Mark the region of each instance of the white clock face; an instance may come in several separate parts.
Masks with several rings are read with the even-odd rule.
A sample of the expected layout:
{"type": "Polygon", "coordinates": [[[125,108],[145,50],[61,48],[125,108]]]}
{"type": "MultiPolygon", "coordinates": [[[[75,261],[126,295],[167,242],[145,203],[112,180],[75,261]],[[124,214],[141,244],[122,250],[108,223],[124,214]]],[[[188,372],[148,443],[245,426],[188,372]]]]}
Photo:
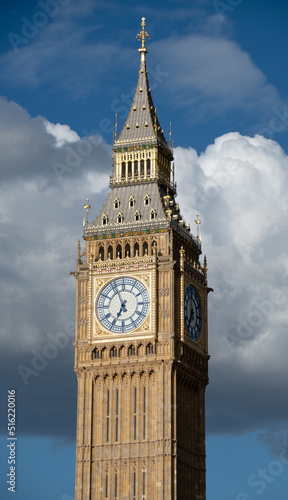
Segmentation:
{"type": "Polygon", "coordinates": [[[106,330],[116,333],[126,333],[132,331],[142,324],[148,314],[149,308],[149,297],[147,289],[140,281],[133,278],[124,277],[118,278],[110,282],[102,289],[96,302],[96,313],[100,322],[106,330]]]}

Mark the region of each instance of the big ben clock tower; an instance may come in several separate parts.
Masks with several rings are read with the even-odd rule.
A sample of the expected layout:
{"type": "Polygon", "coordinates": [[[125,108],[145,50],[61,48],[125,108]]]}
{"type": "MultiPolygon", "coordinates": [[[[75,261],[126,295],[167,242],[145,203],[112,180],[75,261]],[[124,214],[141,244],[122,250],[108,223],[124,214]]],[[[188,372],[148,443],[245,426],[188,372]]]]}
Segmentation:
{"type": "MultiPolygon", "coordinates": [[[[141,42],[139,76],[134,99],[125,124],[119,136],[114,133],[112,172],[108,197],[101,212],[92,223],[86,222],[84,228],[85,247],[82,252],[78,243],[77,283],[76,316],[75,366],[78,382],[76,473],[76,500],[205,500],[205,388],[208,382],[207,323],[207,263],[200,264],[201,244],[199,237],[191,234],[189,225],[185,223],[176,200],[172,144],[166,142],[151,96],[146,65],[146,41],[145,18],[138,36],[141,42]]],[[[90,208],[87,200],[86,209],[90,208]]]]}

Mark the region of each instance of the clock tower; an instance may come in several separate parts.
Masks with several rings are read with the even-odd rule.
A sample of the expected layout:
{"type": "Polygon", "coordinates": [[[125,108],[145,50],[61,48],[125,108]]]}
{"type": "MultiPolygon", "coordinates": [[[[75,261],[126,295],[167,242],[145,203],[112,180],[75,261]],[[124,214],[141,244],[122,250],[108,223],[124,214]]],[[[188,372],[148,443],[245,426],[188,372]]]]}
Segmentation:
{"type": "MultiPolygon", "coordinates": [[[[146,65],[146,42],[145,19],[142,17],[142,29],[137,37],[141,40],[139,77],[134,99],[125,124],[119,136],[114,133],[110,190],[107,200],[96,219],[91,223],[86,219],[83,238],[86,246],[82,251],[78,242],[77,271],[73,273],[77,282],[76,313],[75,364],[78,383],[76,473],[76,487],[75,500],[205,500],[205,388],[208,382],[207,323],[207,262],[200,263],[201,249],[200,237],[191,235],[189,224],[185,223],[176,200],[172,143],[167,143],[160,125],[150,90],[146,65]]],[[[87,199],[86,210],[90,207],[87,199]]]]}

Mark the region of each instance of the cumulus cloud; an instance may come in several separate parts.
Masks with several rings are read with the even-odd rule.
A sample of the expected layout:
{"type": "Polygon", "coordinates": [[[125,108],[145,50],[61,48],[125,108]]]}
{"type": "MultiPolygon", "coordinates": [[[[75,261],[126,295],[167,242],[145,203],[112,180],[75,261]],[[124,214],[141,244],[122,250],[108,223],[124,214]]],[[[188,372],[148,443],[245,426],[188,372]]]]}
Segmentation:
{"type": "Polygon", "coordinates": [[[56,124],[51,123],[47,121],[44,124],[46,128],[46,131],[54,137],[56,141],[55,145],[57,148],[62,146],[67,143],[71,143],[76,142],[80,140],[80,138],[76,132],[72,130],[71,129],[68,125],[63,125],[58,123],[56,124]]]}
{"type": "MultiPolygon", "coordinates": [[[[287,390],[287,302],[288,260],[286,248],[287,240],[287,156],[278,144],[261,136],[247,137],[235,132],[218,137],[201,155],[191,148],[175,148],[175,156],[180,208],[187,222],[193,223],[196,213],[200,213],[203,250],[208,256],[209,284],[215,291],[209,295],[209,315],[210,385],[208,389],[207,428],[210,433],[227,432],[233,434],[250,431],[262,427],[266,429],[262,442],[273,442],[273,426],[282,425],[287,415],[287,400],[283,396],[287,390]]],[[[69,274],[75,267],[77,241],[82,232],[83,203],[88,195],[92,206],[91,221],[102,207],[107,190],[111,165],[111,148],[98,136],[81,138],[66,125],[48,123],[44,117],[31,118],[27,112],[17,104],[1,99],[0,104],[6,126],[1,125],[0,144],[3,154],[0,165],[3,181],[0,191],[1,296],[0,309],[1,318],[0,333],[2,364],[12,385],[19,388],[23,406],[21,428],[28,433],[62,434],[74,438],[73,421],[68,429],[60,418],[46,420],[52,405],[61,405],[65,394],[67,408],[75,415],[76,380],[73,371],[72,326],[74,322],[75,288],[74,280],[69,274]],[[52,337],[63,333],[67,341],[47,363],[40,356],[48,352],[52,337]],[[38,399],[38,427],[30,422],[38,399]],[[18,365],[23,365],[33,371],[25,378],[18,365]]]]}
{"type": "Polygon", "coordinates": [[[75,387],[75,377],[73,371],[73,352],[72,348],[75,298],[75,280],[69,273],[75,269],[77,242],[82,233],[82,218],[85,214],[83,207],[86,197],[90,198],[93,211],[91,218],[95,218],[96,212],[95,204],[103,204],[109,179],[108,175],[111,167],[111,147],[98,135],[81,138],[66,125],[51,124],[43,117],[32,118],[25,110],[15,103],[0,99],[1,116],[0,145],[2,153],[0,163],[2,182],[0,188],[0,246],[1,250],[0,267],[1,278],[0,287],[0,307],[1,323],[0,327],[1,363],[7,377],[1,381],[3,391],[8,379],[10,386],[19,388],[19,405],[21,409],[21,428],[24,433],[46,433],[50,435],[63,432],[74,438],[73,418],[66,427],[65,411],[57,417],[46,419],[47,431],[40,422],[46,411],[51,414],[51,409],[67,404],[74,416],[75,395],[72,390],[67,396],[67,401],[63,404],[63,395],[68,387],[75,387]],[[63,346],[51,348],[51,338],[64,336],[63,346]],[[35,416],[36,423],[32,424],[31,413],[35,416]],[[51,383],[56,389],[51,391],[51,383]],[[38,424],[39,411],[41,416],[38,424]]]}
{"type": "Polygon", "coordinates": [[[0,128],[1,170],[2,182],[15,182],[15,177],[27,180],[37,178],[39,182],[58,185],[59,181],[63,181],[83,175],[83,171],[88,172],[95,172],[95,163],[99,172],[106,172],[110,161],[110,149],[99,134],[93,136],[80,138],[76,132],[71,130],[68,125],[52,124],[43,116],[31,117],[28,112],[16,103],[0,96],[0,113],[1,117],[0,128]]]}
{"type": "Polygon", "coordinates": [[[278,144],[261,136],[245,137],[237,133],[230,133],[218,138],[199,157],[193,149],[175,148],[176,163],[182,167],[178,169],[179,201],[187,221],[193,221],[198,210],[202,221],[203,249],[208,256],[209,282],[215,293],[209,295],[210,314],[210,353],[212,357],[210,364],[211,385],[208,389],[208,429],[212,432],[225,432],[236,433],[267,426],[271,422],[278,423],[286,419],[288,404],[283,395],[287,390],[288,371],[286,354],[288,347],[287,325],[288,321],[287,306],[288,302],[287,285],[288,277],[287,240],[288,236],[287,217],[288,157],[278,144]]]}

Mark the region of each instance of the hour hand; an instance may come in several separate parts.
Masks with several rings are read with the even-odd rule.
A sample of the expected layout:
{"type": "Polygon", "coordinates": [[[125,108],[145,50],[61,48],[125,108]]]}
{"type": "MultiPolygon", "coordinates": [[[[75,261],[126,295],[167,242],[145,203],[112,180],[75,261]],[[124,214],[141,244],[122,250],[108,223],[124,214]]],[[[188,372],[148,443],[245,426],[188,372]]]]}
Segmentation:
{"type": "Polygon", "coordinates": [[[194,312],[193,307],[192,307],[189,319],[189,323],[192,322],[190,321],[194,319],[194,312]]]}
{"type": "Polygon", "coordinates": [[[119,311],[117,314],[117,319],[118,319],[122,312],[123,308],[122,307],[122,303],[119,311]]]}
{"type": "Polygon", "coordinates": [[[125,306],[127,301],[125,299],[122,304],[121,302],[121,306],[119,311],[117,315],[117,318],[119,318],[119,316],[120,316],[122,312],[126,312],[127,310],[125,306]]]}

